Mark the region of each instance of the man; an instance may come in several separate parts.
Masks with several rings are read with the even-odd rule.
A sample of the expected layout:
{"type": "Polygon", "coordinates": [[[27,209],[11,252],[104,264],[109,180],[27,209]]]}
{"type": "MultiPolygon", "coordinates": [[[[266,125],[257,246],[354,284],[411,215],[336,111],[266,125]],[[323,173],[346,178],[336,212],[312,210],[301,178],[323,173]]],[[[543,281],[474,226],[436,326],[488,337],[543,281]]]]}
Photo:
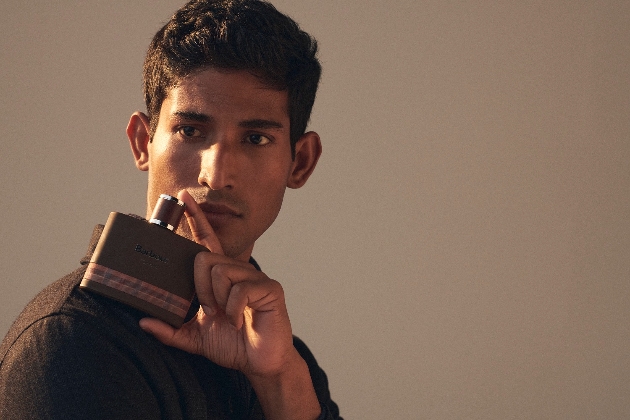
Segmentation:
{"type": "MultiPolygon", "coordinates": [[[[160,193],[176,195],[187,204],[186,221],[181,223],[177,232],[207,247],[211,251],[198,253],[193,267],[197,299],[185,325],[178,329],[115,301],[78,288],[85,266],[49,286],[28,305],[6,336],[0,349],[0,418],[35,418],[224,419],[241,418],[296,419],[339,418],[337,406],[330,398],[326,377],[305,345],[292,334],[281,285],[260,271],[251,257],[255,241],[273,223],[280,209],[285,188],[300,188],[309,178],[322,151],[317,133],[305,132],[321,72],[314,40],[268,3],[252,0],[194,0],[179,10],[151,41],[144,68],[144,91],[148,114],[134,113],[126,129],[137,168],[148,172],[147,215],[151,214],[160,193]]],[[[103,227],[97,227],[83,265],[88,261],[103,227]]]]}

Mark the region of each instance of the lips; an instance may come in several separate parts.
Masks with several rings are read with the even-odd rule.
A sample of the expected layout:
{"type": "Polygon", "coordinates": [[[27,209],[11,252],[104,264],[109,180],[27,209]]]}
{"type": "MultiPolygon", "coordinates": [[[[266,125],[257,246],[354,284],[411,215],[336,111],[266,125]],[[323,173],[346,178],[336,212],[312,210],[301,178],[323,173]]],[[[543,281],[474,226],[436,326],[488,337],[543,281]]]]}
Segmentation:
{"type": "Polygon", "coordinates": [[[220,230],[221,228],[229,223],[242,217],[242,213],[233,207],[222,203],[217,203],[201,202],[199,205],[210,225],[216,230],[220,230]]]}
{"type": "Polygon", "coordinates": [[[243,215],[239,211],[227,205],[218,203],[212,203],[204,202],[199,204],[200,207],[204,213],[208,213],[220,215],[224,215],[237,217],[241,217],[243,215]]]}

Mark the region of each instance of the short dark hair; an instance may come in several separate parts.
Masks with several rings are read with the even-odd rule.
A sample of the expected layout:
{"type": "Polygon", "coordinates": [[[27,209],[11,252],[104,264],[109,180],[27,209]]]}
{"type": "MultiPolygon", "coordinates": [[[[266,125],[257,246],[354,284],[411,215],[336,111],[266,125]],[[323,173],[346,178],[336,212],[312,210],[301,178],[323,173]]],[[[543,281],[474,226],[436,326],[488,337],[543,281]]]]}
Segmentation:
{"type": "Polygon", "coordinates": [[[300,29],[297,23],[277,10],[269,2],[258,0],[192,0],[176,12],[167,24],[156,33],[149,47],[144,64],[143,77],[144,98],[150,123],[150,134],[152,139],[157,126],[161,106],[169,91],[183,78],[198,70],[205,68],[214,68],[226,70],[247,70],[271,88],[288,91],[288,110],[290,121],[290,136],[292,153],[296,143],[306,129],[314,101],[321,73],[321,67],[317,57],[317,41],[300,29]]]}

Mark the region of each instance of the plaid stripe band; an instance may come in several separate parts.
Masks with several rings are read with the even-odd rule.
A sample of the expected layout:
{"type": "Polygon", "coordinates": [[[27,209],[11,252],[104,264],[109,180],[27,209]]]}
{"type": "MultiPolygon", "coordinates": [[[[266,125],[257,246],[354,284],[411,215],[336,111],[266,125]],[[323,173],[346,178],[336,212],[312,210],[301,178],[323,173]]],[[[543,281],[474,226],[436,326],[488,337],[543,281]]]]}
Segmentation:
{"type": "Polygon", "coordinates": [[[92,262],[90,262],[87,268],[84,278],[97,282],[143,300],[183,318],[185,317],[190,305],[190,301],[146,282],[120,272],[92,262]]]}

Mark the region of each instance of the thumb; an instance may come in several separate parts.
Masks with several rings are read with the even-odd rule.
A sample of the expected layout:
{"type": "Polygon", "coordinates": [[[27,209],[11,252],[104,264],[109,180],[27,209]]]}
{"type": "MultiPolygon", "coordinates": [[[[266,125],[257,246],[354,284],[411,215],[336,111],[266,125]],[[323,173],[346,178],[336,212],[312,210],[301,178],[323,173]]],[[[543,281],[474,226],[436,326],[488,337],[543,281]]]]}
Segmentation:
{"type": "Polygon", "coordinates": [[[142,330],[155,336],[158,340],[167,345],[173,345],[176,329],[166,323],[154,318],[143,318],[139,321],[139,325],[142,330]]]}

